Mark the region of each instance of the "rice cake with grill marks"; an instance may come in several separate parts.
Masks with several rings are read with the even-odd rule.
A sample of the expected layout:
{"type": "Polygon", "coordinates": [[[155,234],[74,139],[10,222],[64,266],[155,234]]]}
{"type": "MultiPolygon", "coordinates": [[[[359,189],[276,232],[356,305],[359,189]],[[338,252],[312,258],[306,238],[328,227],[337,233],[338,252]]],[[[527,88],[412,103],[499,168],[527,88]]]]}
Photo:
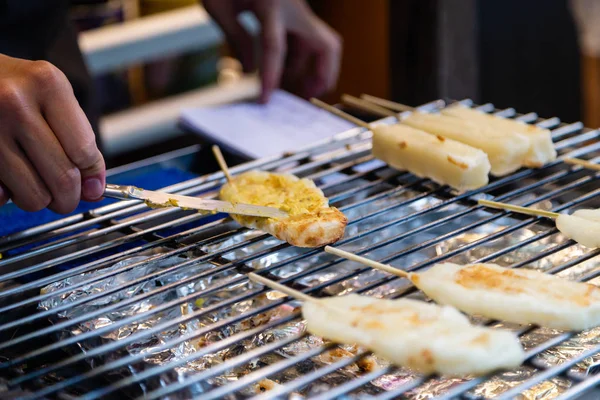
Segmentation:
{"type": "Polygon", "coordinates": [[[453,307],[409,299],[389,300],[351,294],[343,296],[320,299],[303,304],[302,312],[307,324],[307,330],[311,333],[339,343],[350,344],[357,344],[372,351],[377,355],[399,366],[407,367],[419,372],[428,374],[437,373],[452,376],[461,376],[469,374],[484,374],[500,369],[515,368],[523,362],[525,355],[517,336],[511,331],[472,325],[468,318],[453,307]]]}
{"type": "Polygon", "coordinates": [[[560,213],[556,219],[556,226],[562,234],[582,245],[589,248],[596,248],[600,247],[600,209],[580,209],[571,214],[560,213]]]}
{"type": "Polygon", "coordinates": [[[372,148],[372,153],[374,157],[386,162],[389,166],[402,171],[406,170],[421,178],[428,178],[440,184],[446,184],[460,191],[475,189],[485,186],[489,183],[488,174],[491,168],[487,154],[480,150],[457,141],[433,134],[401,124],[393,125],[380,125],[373,127],[372,148]]]}
{"type": "Polygon", "coordinates": [[[281,209],[290,215],[285,218],[272,218],[232,215],[233,219],[244,226],[264,231],[295,246],[302,247],[319,247],[336,242],[343,236],[347,222],[346,216],[336,208],[329,206],[328,200],[312,180],[305,178],[301,179],[291,174],[284,174],[261,171],[250,171],[234,177],[231,182],[224,185],[220,192],[220,198],[225,201],[273,207],[281,209]]]}
{"type": "Polygon", "coordinates": [[[516,171],[524,165],[524,159],[529,151],[530,139],[522,133],[495,129],[490,126],[485,126],[472,119],[468,120],[441,114],[430,114],[414,112],[402,120],[402,124],[463,143],[481,150],[487,154],[491,167],[491,174],[495,176],[504,176],[516,171]]]}
{"type": "Polygon", "coordinates": [[[560,277],[528,269],[511,269],[492,264],[479,264],[461,265],[450,263],[440,263],[419,274],[410,274],[411,281],[429,297],[438,303],[452,306],[471,315],[479,315],[508,322],[523,324],[535,324],[551,328],[569,330],[583,330],[600,325],[600,288],[591,284],[570,281],[560,277]]]}
{"type": "Polygon", "coordinates": [[[486,128],[508,133],[514,132],[522,134],[529,139],[529,148],[524,158],[523,163],[524,166],[534,168],[540,168],[550,162],[556,160],[557,154],[552,139],[550,130],[531,125],[518,120],[503,118],[457,104],[441,110],[441,114],[474,121],[486,128]]]}

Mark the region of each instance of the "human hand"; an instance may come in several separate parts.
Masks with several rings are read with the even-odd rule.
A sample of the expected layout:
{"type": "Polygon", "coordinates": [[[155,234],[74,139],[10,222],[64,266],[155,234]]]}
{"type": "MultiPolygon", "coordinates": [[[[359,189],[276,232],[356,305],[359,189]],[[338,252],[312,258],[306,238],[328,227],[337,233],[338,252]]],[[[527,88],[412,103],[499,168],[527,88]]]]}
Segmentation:
{"type": "Polygon", "coordinates": [[[256,69],[256,63],[253,38],[237,19],[243,11],[251,11],[261,24],[260,41],[261,48],[260,71],[262,86],[260,102],[267,102],[272,92],[283,83],[293,91],[306,98],[318,96],[334,87],[338,79],[342,48],[342,41],[338,34],[317,17],[303,0],[204,0],[203,5],[223,30],[246,72],[256,69]]]}
{"type": "Polygon", "coordinates": [[[38,211],[46,207],[58,213],[69,213],[75,209],[80,200],[95,201],[102,197],[105,185],[105,164],[102,156],[96,145],[94,133],[75,97],[71,86],[64,74],[50,63],[43,61],[29,61],[0,55],[0,207],[11,198],[16,205],[26,211],[38,211]]]}

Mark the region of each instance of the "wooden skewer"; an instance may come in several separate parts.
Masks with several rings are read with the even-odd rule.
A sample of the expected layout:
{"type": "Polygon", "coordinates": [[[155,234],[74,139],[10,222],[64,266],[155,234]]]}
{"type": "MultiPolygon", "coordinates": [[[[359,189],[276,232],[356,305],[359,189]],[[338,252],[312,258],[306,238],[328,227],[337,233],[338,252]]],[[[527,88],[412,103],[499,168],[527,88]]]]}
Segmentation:
{"type": "Polygon", "coordinates": [[[399,103],[380,98],[373,96],[365,94],[361,94],[360,98],[367,101],[375,104],[382,107],[399,112],[410,111],[414,111],[417,110],[413,107],[399,103]]]}
{"type": "Polygon", "coordinates": [[[560,215],[558,213],[542,210],[527,207],[523,207],[509,204],[486,200],[479,200],[478,203],[491,208],[507,210],[529,215],[546,217],[554,219],[560,215]]]}
{"type": "Polygon", "coordinates": [[[388,116],[397,117],[396,113],[388,109],[375,104],[365,100],[349,95],[343,94],[341,98],[343,103],[368,112],[371,112],[379,116],[387,117],[388,116]]]}
{"type": "Polygon", "coordinates": [[[600,164],[596,164],[589,161],[584,160],[575,158],[565,158],[563,161],[568,164],[577,165],[581,166],[587,169],[598,171],[600,171],[600,164]]]}
{"type": "Polygon", "coordinates": [[[298,300],[309,302],[319,302],[319,300],[306,294],[281,284],[259,275],[255,273],[249,273],[248,276],[250,280],[260,283],[274,290],[276,290],[286,294],[298,300]]]}
{"type": "Polygon", "coordinates": [[[333,254],[351,261],[354,261],[373,268],[379,270],[401,277],[406,278],[410,277],[411,273],[401,270],[395,268],[389,265],[384,264],[340,249],[331,247],[332,246],[327,246],[323,249],[328,253],[333,254]]]}
{"type": "Polygon", "coordinates": [[[291,297],[304,302],[310,302],[326,308],[337,313],[345,314],[348,310],[342,306],[335,306],[329,303],[301,292],[259,275],[255,273],[249,273],[248,276],[250,280],[260,283],[272,289],[286,294],[291,297]]]}
{"type": "Polygon", "coordinates": [[[370,129],[370,124],[367,123],[339,109],[321,101],[315,98],[310,98],[311,103],[317,106],[354,124],[365,128],[370,129]]]}
{"type": "Polygon", "coordinates": [[[229,171],[228,167],[220,149],[218,145],[213,145],[212,148],[213,153],[220,167],[226,178],[229,183],[232,183],[232,177],[229,171]]]}

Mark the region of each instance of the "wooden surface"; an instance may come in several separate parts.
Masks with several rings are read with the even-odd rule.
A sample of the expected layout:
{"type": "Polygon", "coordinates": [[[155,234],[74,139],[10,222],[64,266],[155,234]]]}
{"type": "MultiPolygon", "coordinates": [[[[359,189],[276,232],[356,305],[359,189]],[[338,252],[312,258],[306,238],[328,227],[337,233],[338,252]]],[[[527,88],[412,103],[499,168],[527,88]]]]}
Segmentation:
{"type": "Polygon", "coordinates": [[[324,101],[332,103],[338,101],[342,93],[358,95],[364,92],[380,97],[389,98],[390,93],[389,30],[389,4],[397,0],[328,0],[310,2],[314,12],[340,33],[344,40],[343,56],[340,76],[337,89],[332,93],[323,97],[324,101]]]}
{"type": "Polygon", "coordinates": [[[600,128],[600,58],[583,55],[581,59],[582,87],[581,86],[582,95],[583,121],[586,126],[592,128],[600,128]]]}

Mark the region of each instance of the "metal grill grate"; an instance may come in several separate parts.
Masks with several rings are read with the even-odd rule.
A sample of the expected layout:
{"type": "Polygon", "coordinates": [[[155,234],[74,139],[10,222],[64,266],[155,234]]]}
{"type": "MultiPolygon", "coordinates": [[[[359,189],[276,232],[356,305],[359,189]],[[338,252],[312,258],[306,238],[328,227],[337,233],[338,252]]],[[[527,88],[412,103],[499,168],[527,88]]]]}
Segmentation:
{"type": "MultiPolygon", "coordinates": [[[[263,234],[250,232],[228,220],[172,209],[148,210],[144,204],[130,200],[0,238],[0,356],[0,372],[7,396],[12,393],[27,399],[81,397],[85,399],[138,396],[150,399],[199,397],[208,399],[256,397],[262,399],[286,398],[293,394],[321,399],[356,398],[366,394],[378,399],[411,398],[433,392],[440,400],[461,397],[510,399],[529,390],[550,398],[572,399],[592,390],[600,381],[593,364],[600,351],[600,330],[572,334],[482,320],[477,322],[517,330],[527,344],[528,360],[520,372],[499,373],[481,378],[457,380],[417,376],[377,361],[379,369],[361,368],[373,356],[357,348],[325,360],[339,346],[316,340],[302,331],[297,303],[284,297],[266,297],[264,288],[249,283],[244,273],[253,270],[318,297],[352,291],[389,297],[422,296],[407,281],[324,254],[320,249],[294,249],[263,234]],[[262,392],[256,384],[267,379],[280,382],[262,392]],[[148,258],[112,265],[143,253],[148,258]],[[172,349],[189,348],[191,342],[193,349],[180,354],[172,349]],[[114,318],[124,309],[136,311],[114,318]],[[53,307],[37,308],[54,300],[53,307]],[[163,335],[177,329],[178,335],[163,335]]],[[[463,262],[494,262],[514,268],[530,266],[585,282],[600,276],[599,250],[589,251],[560,236],[553,224],[543,219],[484,209],[475,202],[482,197],[562,211],[578,206],[599,207],[600,174],[566,166],[559,160],[538,170],[524,170],[493,181],[485,188],[458,195],[432,182],[392,170],[372,160],[369,150],[369,133],[357,128],[286,157],[255,161],[232,169],[233,174],[256,168],[285,171],[316,180],[334,204],[350,217],[346,238],[335,245],[412,271],[422,269],[444,260],[463,262]]],[[[581,123],[563,124],[556,118],[541,120],[535,114],[517,115],[513,109],[497,111],[489,104],[477,108],[550,128],[560,157],[600,158],[599,131],[584,129],[581,123]]],[[[169,187],[169,191],[192,195],[214,195],[224,180],[221,172],[169,187]]],[[[422,107],[433,110],[441,103],[435,102],[422,107]]]]}

